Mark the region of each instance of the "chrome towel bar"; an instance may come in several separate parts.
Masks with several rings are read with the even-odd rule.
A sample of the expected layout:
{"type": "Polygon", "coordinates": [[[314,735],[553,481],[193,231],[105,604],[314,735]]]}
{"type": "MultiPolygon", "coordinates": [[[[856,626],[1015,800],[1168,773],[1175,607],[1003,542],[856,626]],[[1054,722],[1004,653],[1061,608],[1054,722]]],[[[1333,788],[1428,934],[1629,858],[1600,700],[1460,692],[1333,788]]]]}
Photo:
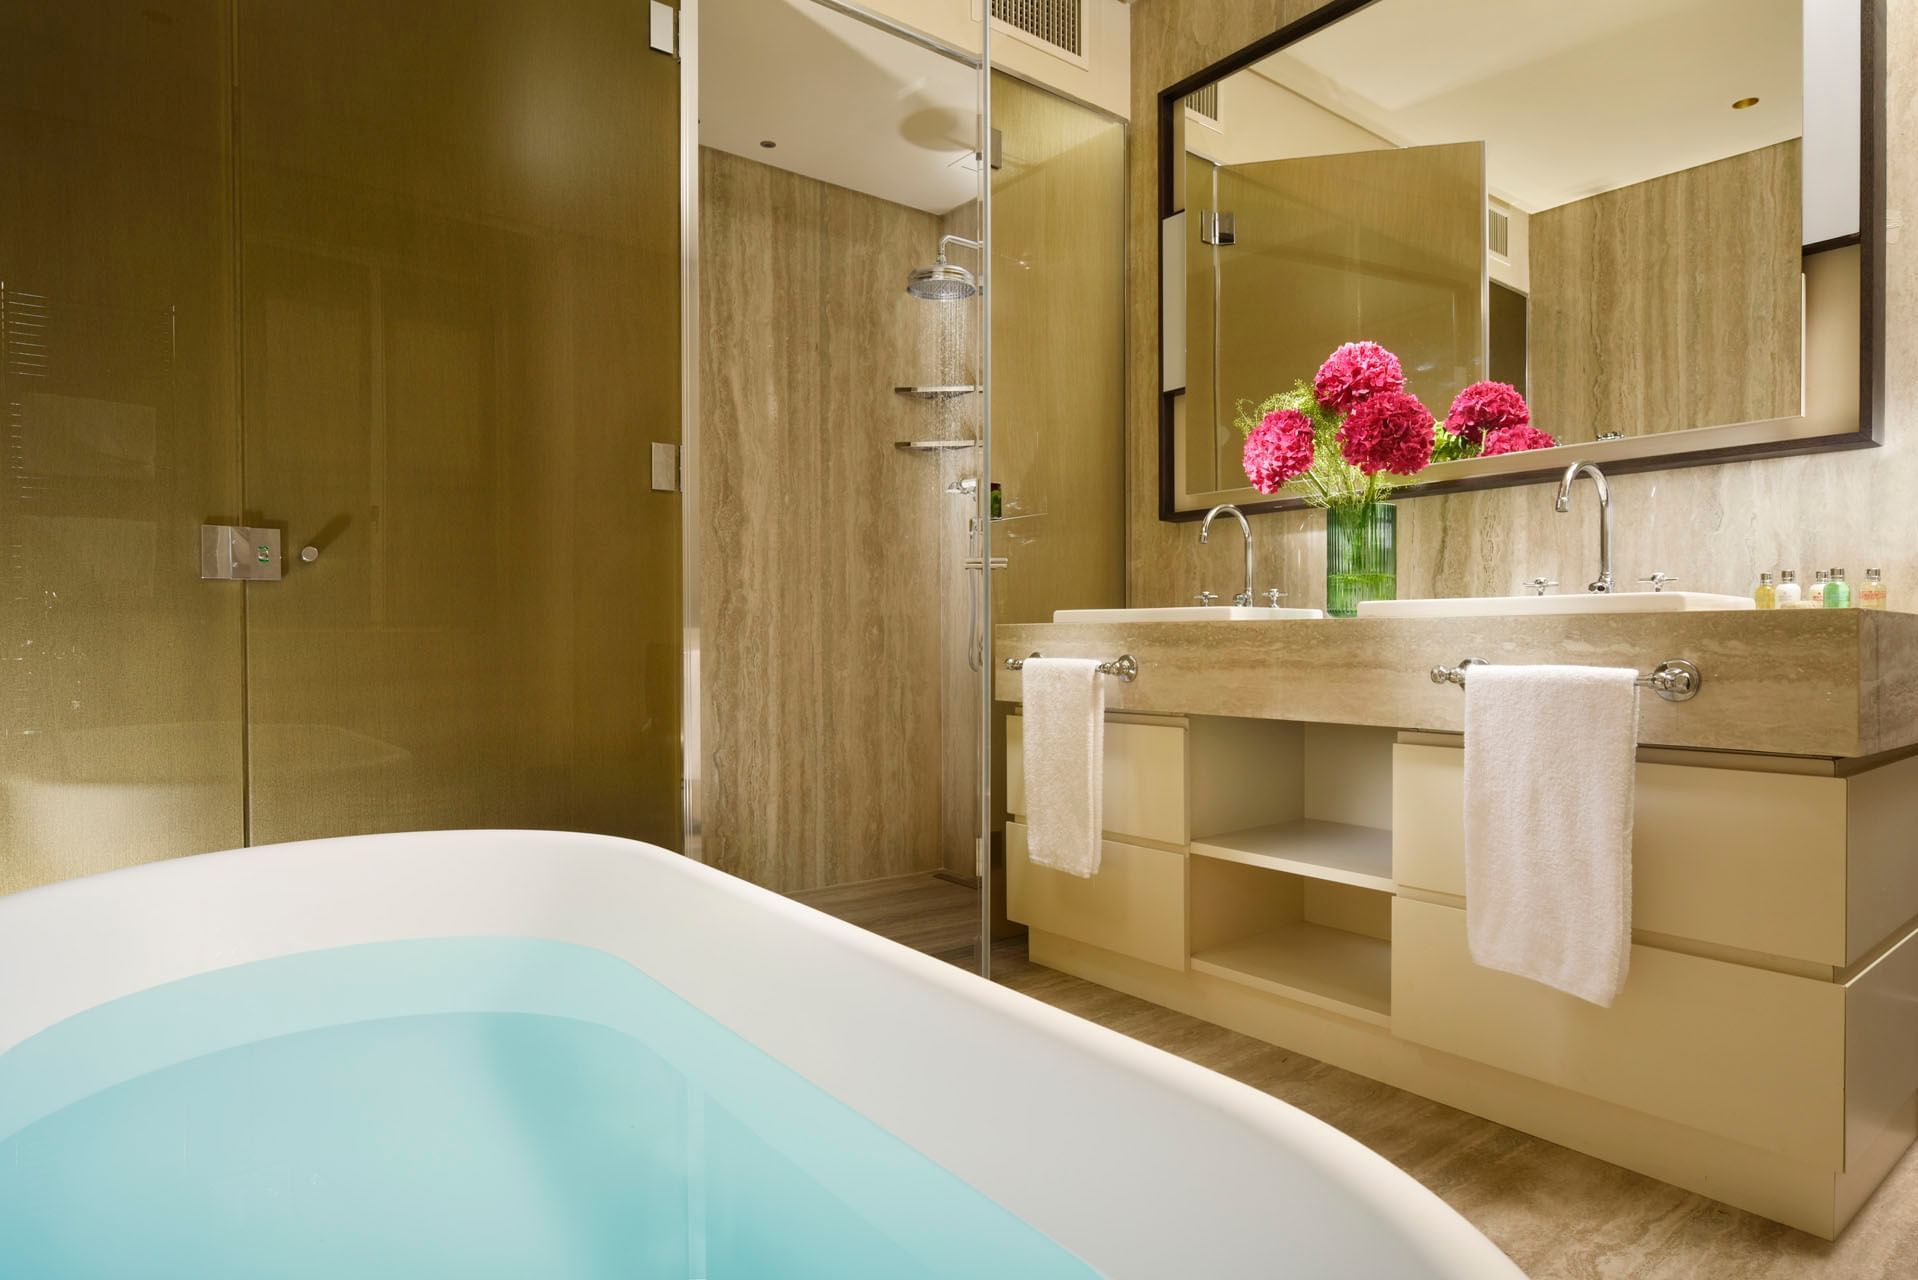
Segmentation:
{"type": "MultiPolygon", "coordinates": [[[[1131,654],[1124,654],[1117,659],[1099,664],[1097,670],[1103,674],[1115,676],[1124,683],[1134,682],[1138,674],[1138,664],[1131,654]]],[[[1028,659],[1024,658],[1008,658],[1004,664],[1007,670],[1020,671],[1028,659]]],[[[1039,658],[1041,654],[1035,651],[1028,658],[1039,658]]]]}
{"type": "MultiPolygon", "coordinates": [[[[1639,686],[1650,688],[1665,700],[1673,702],[1687,701],[1696,695],[1702,685],[1702,675],[1697,667],[1689,660],[1672,660],[1661,663],[1651,671],[1639,673],[1635,681],[1639,686]]],[[[1467,670],[1471,665],[1489,665],[1484,659],[1465,658],[1455,666],[1434,666],[1429,673],[1434,684],[1449,683],[1464,687],[1467,670]]]]}

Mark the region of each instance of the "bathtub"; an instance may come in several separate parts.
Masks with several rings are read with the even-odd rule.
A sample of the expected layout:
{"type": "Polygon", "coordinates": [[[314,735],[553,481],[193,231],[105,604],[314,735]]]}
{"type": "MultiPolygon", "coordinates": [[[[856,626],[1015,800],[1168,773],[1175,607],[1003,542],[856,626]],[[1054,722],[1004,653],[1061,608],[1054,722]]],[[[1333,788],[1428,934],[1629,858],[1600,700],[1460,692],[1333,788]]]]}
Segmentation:
{"type": "MultiPolygon", "coordinates": [[[[167,1164],[175,1145],[214,1141],[251,1086],[231,1073],[190,1107],[170,1106],[161,1157],[141,1149],[134,1101],[147,1080],[187,1080],[206,1061],[241,1071],[250,1054],[347,1027],[402,1028],[442,1007],[545,1019],[565,1037],[592,1037],[631,1011],[627,1005],[592,1007],[585,989],[623,974],[660,989],[652,1018],[694,1018],[775,1065],[766,1085],[701,1081],[776,1127],[812,1093],[871,1145],[834,1168],[834,1141],[799,1137],[767,1166],[797,1162],[849,1180],[779,1231],[808,1232],[838,1214],[912,1249],[921,1233],[954,1258],[989,1220],[1013,1255],[1054,1260],[997,1274],[1133,1277],[1515,1277],[1521,1274],[1486,1238],[1408,1176],[1331,1127],[1261,1093],[665,851],[629,841],[581,834],[473,831],[356,837],[196,856],[59,883],[0,900],[0,1176],[47,1200],[36,1212],[55,1218],[70,1210],[102,1238],[115,1231],[112,1183],[97,1171],[65,1191],[43,1163],[6,1172],[8,1146],[50,1140],[64,1118],[112,1103],[118,1151],[161,1162],[147,1184],[197,1203],[248,1190],[215,1163],[203,1188],[167,1164]]],[[[573,1250],[563,1234],[576,1207],[561,1188],[581,1185],[520,1104],[502,1105],[526,1154],[510,1189],[553,1251],[540,1274],[729,1275],[707,1244],[728,1195],[716,1157],[702,1164],[699,1123],[682,1135],[700,1186],[647,1199],[646,1213],[671,1213],[671,1257],[646,1270],[573,1250]]],[[[480,1037],[474,1055],[394,1114],[446,1102],[460,1122],[480,1123],[493,1059],[538,1075],[548,1064],[510,1059],[502,1041],[480,1037]]],[[[297,1223],[302,1201],[344,1194],[317,1174],[268,1202],[295,1238],[334,1245],[363,1230],[353,1222],[297,1223]]],[[[406,1124],[380,1121],[380,1167],[413,1168],[406,1124]]],[[[811,1270],[798,1261],[768,1269],[731,1265],[731,1275],[903,1274],[850,1264],[811,1270]]],[[[571,1079],[542,1086],[538,1105],[578,1110],[571,1079]]],[[[597,1150],[605,1123],[568,1119],[597,1150]]],[[[369,1100],[391,1078],[365,1067],[369,1100]]],[[[499,1252],[499,1274],[526,1273],[499,1252]]],[[[300,1065],[282,1052],[274,1079],[300,1065]]],[[[257,1274],[299,1274],[261,1262],[257,1274]]],[[[275,1157],[300,1169],[298,1150],[275,1157]]]]}

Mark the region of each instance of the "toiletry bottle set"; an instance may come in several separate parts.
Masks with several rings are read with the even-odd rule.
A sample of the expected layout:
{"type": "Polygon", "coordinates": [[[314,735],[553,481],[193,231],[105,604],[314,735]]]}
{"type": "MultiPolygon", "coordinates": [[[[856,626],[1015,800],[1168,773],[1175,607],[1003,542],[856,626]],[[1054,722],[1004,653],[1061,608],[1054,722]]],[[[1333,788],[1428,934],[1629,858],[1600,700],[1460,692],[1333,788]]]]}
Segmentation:
{"type": "Polygon", "coordinates": [[[1884,610],[1887,606],[1887,589],[1880,568],[1868,569],[1865,580],[1855,594],[1841,567],[1828,570],[1818,570],[1811,585],[1801,589],[1794,570],[1780,570],[1775,581],[1772,572],[1761,573],[1753,593],[1754,604],[1758,609],[1839,608],[1857,607],[1884,610]]]}

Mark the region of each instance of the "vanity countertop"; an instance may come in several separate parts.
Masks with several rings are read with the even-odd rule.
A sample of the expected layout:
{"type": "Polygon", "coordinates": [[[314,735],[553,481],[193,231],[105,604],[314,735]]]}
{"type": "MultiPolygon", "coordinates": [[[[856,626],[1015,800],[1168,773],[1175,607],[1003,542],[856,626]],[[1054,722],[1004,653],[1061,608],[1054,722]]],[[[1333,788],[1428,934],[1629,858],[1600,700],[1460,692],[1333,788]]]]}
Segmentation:
{"type": "Polygon", "coordinates": [[[1005,659],[1031,654],[1112,659],[1129,652],[1139,664],[1136,682],[1107,681],[1107,708],[1141,712],[1252,717],[1456,732],[1463,728],[1464,693],[1454,685],[1432,683],[1430,669],[1469,657],[1493,662],[1633,666],[1645,672],[1665,660],[1687,659],[1699,667],[1704,683],[1694,700],[1671,704],[1647,690],[1642,697],[1641,741],[1649,745],[1826,757],[1865,757],[1918,744],[1918,614],[1846,609],[1511,617],[1000,625],[995,628],[994,695],[1007,703],[1021,700],[1021,676],[1004,667],[1005,659]]]}

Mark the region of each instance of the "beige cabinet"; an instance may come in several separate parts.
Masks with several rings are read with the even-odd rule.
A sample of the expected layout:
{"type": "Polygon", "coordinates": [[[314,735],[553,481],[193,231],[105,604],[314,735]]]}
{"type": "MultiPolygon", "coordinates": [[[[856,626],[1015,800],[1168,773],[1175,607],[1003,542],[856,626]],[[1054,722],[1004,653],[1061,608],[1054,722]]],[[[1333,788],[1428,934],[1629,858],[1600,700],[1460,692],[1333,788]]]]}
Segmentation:
{"type": "Polygon", "coordinates": [[[1830,1169],[1843,1167],[1844,989],[1837,984],[1643,946],[1633,947],[1626,986],[1613,1006],[1605,1009],[1525,979],[1476,966],[1469,955],[1463,909],[1400,898],[1393,907],[1393,1034],[1425,1045],[1830,1169]]]}
{"type": "MultiPolygon", "coordinates": [[[[1642,761],[1638,766],[1633,837],[1633,924],[1637,931],[1839,968],[1857,962],[1918,911],[1918,834],[1910,829],[1908,796],[1918,793],[1918,758],[1840,777],[1826,761],[1823,775],[1796,772],[1811,762],[1780,761],[1768,769],[1764,758],[1749,758],[1752,769],[1642,761]]],[[[1465,893],[1463,822],[1463,752],[1457,748],[1402,743],[1394,749],[1394,873],[1400,885],[1459,897],[1465,893]]]]}
{"type": "Polygon", "coordinates": [[[1100,871],[1085,879],[1028,861],[1026,825],[1014,822],[1007,825],[1007,915],[1015,921],[1168,968],[1182,969],[1186,961],[1186,854],[1108,841],[1102,843],[1100,871]]]}
{"type": "MultiPolygon", "coordinates": [[[[1104,728],[1104,831],[1113,837],[1181,845],[1188,840],[1186,765],[1186,726],[1182,720],[1151,723],[1113,719],[1104,728]]],[[[1027,813],[1023,743],[1024,718],[1016,715],[1007,718],[1006,793],[1009,812],[1018,816],[1027,813]]]]}

